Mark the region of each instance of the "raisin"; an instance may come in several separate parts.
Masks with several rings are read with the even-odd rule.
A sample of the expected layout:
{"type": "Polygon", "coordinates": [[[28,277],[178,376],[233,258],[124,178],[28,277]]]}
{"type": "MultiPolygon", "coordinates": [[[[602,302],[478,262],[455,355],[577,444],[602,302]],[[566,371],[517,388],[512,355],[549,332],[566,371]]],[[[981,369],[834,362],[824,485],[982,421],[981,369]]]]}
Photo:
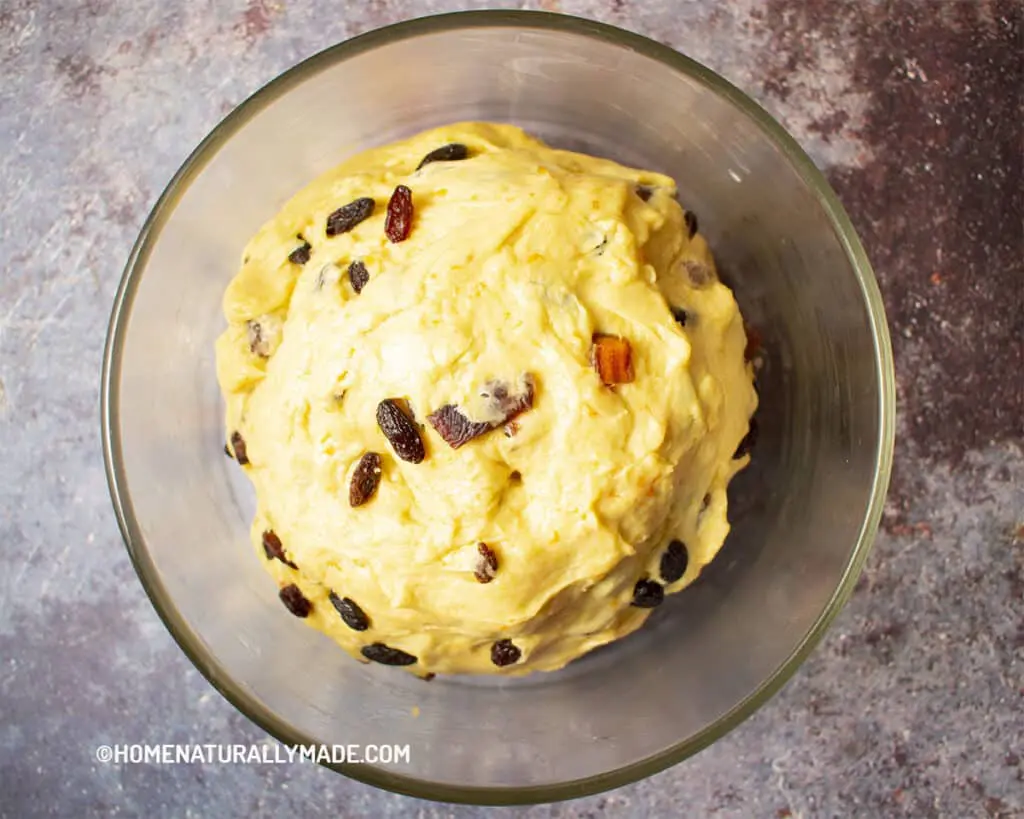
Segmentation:
{"type": "Polygon", "coordinates": [[[246,444],[240,432],[236,431],[231,434],[231,446],[233,450],[236,461],[243,466],[248,465],[250,462],[247,456],[246,444]]]}
{"type": "Polygon", "coordinates": [[[638,197],[645,202],[649,201],[655,190],[652,186],[642,185],[636,185],[635,191],[638,197]]]}
{"type": "Polygon", "coordinates": [[[298,569],[297,565],[287,558],[280,539],[273,530],[266,530],[262,536],[262,543],[265,554],[268,560],[276,559],[293,569],[298,569]]]}
{"type": "Polygon", "coordinates": [[[223,448],[223,451],[226,456],[233,458],[232,452],[231,451],[227,444],[225,444],[223,448]]]}
{"type": "Polygon", "coordinates": [[[344,623],[352,629],[356,631],[365,631],[370,625],[369,619],[363,610],[354,601],[347,597],[341,598],[332,591],[328,594],[331,602],[340,615],[344,623]]]}
{"type": "Polygon", "coordinates": [[[356,260],[349,265],[348,274],[351,285],[356,293],[360,293],[369,280],[369,273],[365,265],[362,261],[356,260]]]}
{"type": "Polygon", "coordinates": [[[437,675],[433,672],[429,672],[426,674],[419,678],[425,681],[429,681],[433,680],[437,675]]]}
{"type": "Polygon", "coordinates": [[[369,451],[361,457],[353,473],[350,484],[349,496],[350,506],[357,507],[362,505],[372,498],[376,491],[380,482],[382,472],[380,455],[369,451]]]}
{"type": "Polygon", "coordinates": [[[388,203],[385,224],[385,234],[392,243],[398,243],[404,241],[409,235],[411,228],[413,213],[412,191],[404,185],[399,185],[395,189],[388,203]]]}
{"type": "Polygon", "coordinates": [[[326,223],[326,235],[330,237],[348,232],[360,223],[371,216],[375,208],[375,201],[368,197],[361,197],[337,209],[328,216],[326,223]]]}
{"type": "Polygon", "coordinates": [[[677,540],[672,540],[662,555],[659,568],[662,581],[667,584],[676,582],[684,575],[688,564],[688,552],[684,542],[677,540]]]}
{"type": "Polygon", "coordinates": [[[656,581],[648,579],[641,579],[635,584],[632,602],[632,606],[643,608],[652,608],[656,607],[662,603],[664,598],[664,588],[656,581]]]}
{"type": "Polygon", "coordinates": [[[494,666],[503,667],[517,663],[521,657],[521,650],[513,644],[511,640],[506,638],[495,642],[491,648],[491,659],[494,666]]]}
{"type": "Polygon", "coordinates": [[[466,145],[459,143],[450,143],[433,150],[424,156],[416,169],[417,171],[426,165],[434,162],[443,161],[454,161],[467,159],[469,155],[468,149],[466,145]]]}
{"type": "Polygon", "coordinates": [[[302,265],[306,264],[311,259],[311,244],[300,236],[296,237],[303,243],[290,253],[288,257],[289,261],[295,264],[302,265]]]}
{"type": "Polygon", "coordinates": [[[750,418],[749,427],[747,433],[740,442],[733,456],[735,460],[743,457],[748,454],[756,443],[758,438],[759,430],[758,424],[756,418],[750,418]]]}
{"type": "Polygon", "coordinates": [[[399,457],[410,463],[420,463],[425,457],[424,445],[419,431],[413,422],[394,399],[385,399],[377,406],[376,419],[379,427],[399,457]]]}
{"type": "Polygon", "coordinates": [[[631,346],[629,341],[620,337],[602,334],[594,334],[591,352],[591,362],[597,371],[603,383],[609,385],[632,382],[634,378],[632,366],[631,346]]]}
{"type": "Polygon", "coordinates": [[[698,220],[696,216],[693,212],[687,210],[684,214],[684,221],[687,228],[689,237],[692,238],[697,234],[699,226],[698,220]]]}
{"type": "Polygon", "coordinates": [[[291,584],[282,588],[279,593],[279,597],[287,609],[296,617],[307,618],[312,611],[312,605],[309,600],[305,597],[297,585],[291,584]]]}
{"type": "Polygon", "coordinates": [[[498,567],[497,557],[494,551],[486,544],[481,542],[478,545],[479,558],[474,573],[477,580],[481,583],[485,584],[491,582],[495,577],[498,567]]]}
{"type": "Polygon", "coordinates": [[[518,483],[522,481],[522,474],[517,470],[513,470],[509,476],[509,480],[514,483],[518,483]]]}
{"type": "Polygon", "coordinates": [[[671,309],[672,316],[681,327],[685,327],[687,322],[688,316],[687,312],[683,308],[673,307],[671,309]]]}
{"type": "Polygon", "coordinates": [[[369,660],[391,666],[406,666],[414,664],[418,661],[416,657],[399,649],[393,648],[378,642],[364,646],[361,650],[361,654],[369,660]]]}

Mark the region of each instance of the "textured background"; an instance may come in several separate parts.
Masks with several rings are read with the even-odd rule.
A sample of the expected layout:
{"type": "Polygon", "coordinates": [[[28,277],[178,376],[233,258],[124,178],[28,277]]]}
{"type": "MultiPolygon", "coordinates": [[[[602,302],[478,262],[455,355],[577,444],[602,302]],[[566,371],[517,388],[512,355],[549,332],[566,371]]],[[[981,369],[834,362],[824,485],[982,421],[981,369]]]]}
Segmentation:
{"type": "MultiPolygon", "coordinates": [[[[828,174],[850,212],[879,275],[894,335],[900,406],[896,470],[881,534],[857,592],[822,645],[781,694],[739,729],[691,761],[636,785],[575,802],[524,809],[521,816],[1024,816],[1024,485],[1021,376],[1024,305],[1021,101],[1024,4],[1016,0],[545,0],[522,5],[594,17],[655,37],[711,66],[754,96],[786,125],[828,174]]],[[[0,0],[0,219],[4,265],[0,299],[0,815],[270,816],[330,812],[341,816],[470,817],[484,812],[385,794],[313,766],[100,766],[93,753],[99,742],[257,742],[265,736],[212,691],[164,631],[133,573],[110,512],[98,436],[98,379],[105,324],[121,268],[147,211],[189,150],[243,97],[304,56],[362,31],[410,16],[475,5],[411,0],[282,2],[191,0],[0,0]]]]}

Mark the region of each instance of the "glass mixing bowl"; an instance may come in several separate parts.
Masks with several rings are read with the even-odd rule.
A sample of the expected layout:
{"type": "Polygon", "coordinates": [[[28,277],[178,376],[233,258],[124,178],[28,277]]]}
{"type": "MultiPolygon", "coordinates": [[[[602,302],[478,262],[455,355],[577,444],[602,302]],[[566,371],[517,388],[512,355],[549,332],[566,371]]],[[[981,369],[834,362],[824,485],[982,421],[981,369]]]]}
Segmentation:
{"type": "Polygon", "coordinates": [[[320,53],[270,83],[232,112],[192,154],[159,199],[131,254],[113,309],[103,370],[103,446],[115,510],[134,565],[154,605],[185,652],[216,688],[250,718],[286,744],[408,744],[410,757],[390,764],[337,765],[348,776],[392,790],[447,801],[518,803],[573,797],[628,783],[678,762],[722,736],[767,700],[800,665],[850,594],[877,529],[890,469],[895,408],[891,351],[879,292],[861,245],[832,190],[797,144],[756,104],[708,69],[655,42],[605,25],[544,13],[475,11],[416,20],[368,33],[320,53]],[[555,672],[516,680],[440,677],[428,683],[391,668],[362,665],[286,613],[247,539],[254,502],[249,484],[223,450],[222,407],[215,376],[213,345],[222,328],[221,297],[248,237],[305,183],[353,152],[465,118],[515,122],[551,143],[671,174],[694,211],[747,318],[763,334],[766,363],[759,376],[761,436],[751,465],[731,488],[733,531],[719,556],[695,586],[670,598],[638,633],[555,672]]]}

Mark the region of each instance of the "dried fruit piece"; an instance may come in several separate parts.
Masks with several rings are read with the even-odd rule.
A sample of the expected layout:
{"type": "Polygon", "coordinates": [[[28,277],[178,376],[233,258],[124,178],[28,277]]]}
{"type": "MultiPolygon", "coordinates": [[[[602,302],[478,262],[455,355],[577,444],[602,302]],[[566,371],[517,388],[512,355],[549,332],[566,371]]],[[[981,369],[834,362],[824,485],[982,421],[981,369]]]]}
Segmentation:
{"type": "Polygon", "coordinates": [[[395,189],[388,203],[385,224],[385,234],[391,242],[398,243],[405,240],[410,233],[413,215],[412,191],[404,185],[399,185],[395,189]]]}
{"type": "Polygon", "coordinates": [[[474,574],[477,580],[481,583],[485,584],[491,582],[497,573],[498,565],[497,557],[494,551],[486,544],[481,542],[478,546],[479,558],[477,562],[474,574]]]}
{"type": "Polygon", "coordinates": [[[359,260],[355,260],[349,265],[348,274],[352,287],[356,293],[360,293],[369,280],[369,273],[364,263],[359,260]]]}
{"type": "Polygon", "coordinates": [[[232,453],[227,444],[225,444],[223,448],[223,451],[226,456],[233,458],[233,457],[232,453]]]}
{"type": "Polygon", "coordinates": [[[303,265],[308,262],[311,256],[311,244],[300,235],[296,237],[303,243],[289,254],[288,260],[294,264],[303,265]]]}
{"type": "Polygon", "coordinates": [[[401,650],[390,647],[382,643],[376,642],[363,647],[360,652],[364,657],[372,661],[391,666],[405,666],[414,664],[418,661],[416,657],[401,650]]]}
{"type": "Polygon", "coordinates": [[[433,680],[437,675],[433,672],[429,672],[426,674],[419,678],[425,681],[429,681],[433,680]]]}
{"type": "Polygon", "coordinates": [[[243,466],[248,465],[250,462],[247,456],[246,444],[240,432],[236,431],[231,434],[231,446],[233,450],[236,461],[243,466]]]}
{"type": "Polygon", "coordinates": [[[650,579],[641,579],[635,584],[632,603],[633,606],[643,608],[652,608],[656,607],[662,603],[664,598],[664,589],[658,582],[650,579]]]}
{"type": "Polygon", "coordinates": [[[757,441],[759,430],[757,419],[752,417],[749,422],[748,430],[746,434],[740,442],[733,456],[735,460],[743,457],[749,453],[757,441]]]}
{"type": "Polygon", "coordinates": [[[698,231],[699,224],[696,215],[692,212],[687,210],[684,214],[684,221],[687,228],[689,237],[693,238],[698,231]]]}
{"type": "Polygon", "coordinates": [[[312,605],[309,600],[305,597],[297,585],[293,584],[289,584],[281,589],[279,593],[279,597],[287,609],[295,616],[301,618],[307,617],[312,611],[312,605]]]}
{"type": "Polygon", "coordinates": [[[511,640],[506,638],[495,642],[492,646],[491,651],[491,660],[494,665],[500,667],[504,667],[518,662],[521,657],[521,651],[511,640]]]}
{"type": "Polygon", "coordinates": [[[361,197],[337,209],[328,216],[326,223],[326,235],[330,237],[349,232],[360,223],[371,216],[375,208],[375,201],[368,197],[361,197]]]}
{"type": "Polygon", "coordinates": [[[466,145],[459,143],[450,143],[433,150],[424,156],[416,169],[417,171],[426,165],[434,162],[443,161],[454,161],[467,159],[469,155],[468,149],[466,145]]]}
{"type": "Polygon", "coordinates": [[[484,403],[483,413],[488,420],[472,421],[457,405],[449,404],[443,406],[428,416],[429,422],[447,444],[455,449],[497,427],[506,424],[505,435],[511,437],[519,427],[508,422],[532,407],[535,388],[533,374],[525,373],[518,379],[518,389],[514,389],[507,382],[496,380],[488,381],[481,392],[484,403]]]}
{"type": "Polygon", "coordinates": [[[351,477],[349,496],[350,506],[357,507],[362,505],[372,498],[376,491],[380,482],[382,472],[380,455],[372,452],[366,452],[360,459],[351,477]]]}
{"type": "Polygon", "coordinates": [[[486,422],[475,422],[466,417],[456,405],[448,404],[443,406],[428,416],[428,421],[446,443],[454,449],[458,449],[466,443],[484,434],[493,428],[491,424],[486,422]]]}
{"type": "Polygon", "coordinates": [[[669,584],[678,581],[685,573],[688,563],[688,552],[684,543],[679,540],[672,540],[667,547],[660,560],[659,572],[664,583],[669,584]]]}
{"type": "Polygon", "coordinates": [[[683,308],[675,307],[671,307],[670,309],[674,319],[681,327],[685,327],[687,322],[688,316],[687,312],[683,308]]]}
{"type": "Polygon", "coordinates": [[[654,192],[655,188],[647,185],[637,185],[635,189],[636,194],[645,202],[649,201],[654,192]]]}
{"type": "Polygon", "coordinates": [[[262,543],[265,554],[268,560],[276,559],[293,569],[297,570],[298,566],[287,558],[281,540],[273,530],[266,530],[262,536],[262,543]]]}
{"type": "Polygon", "coordinates": [[[610,385],[615,384],[632,382],[634,378],[632,366],[631,346],[628,340],[615,336],[603,334],[594,334],[591,352],[591,362],[597,371],[603,383],[610,385]]]}
{"type": "Polygon", "coordinates": [[[328,594],[331,602],[340,615],[344,623],[352,629],[358,631],[364,631],[370,626],[369,619],[363,610],[350,598],[347,597],[341,598],[332,591],[328,594]]]}
{"type": "Polygon", "coordinates": [[[376,418],[378,425],[398,456],[409,463],[420,463],[425,457],[424,445],[418,428],[400,406],[395,399],[384,399],[377,407],[376,418]]]}

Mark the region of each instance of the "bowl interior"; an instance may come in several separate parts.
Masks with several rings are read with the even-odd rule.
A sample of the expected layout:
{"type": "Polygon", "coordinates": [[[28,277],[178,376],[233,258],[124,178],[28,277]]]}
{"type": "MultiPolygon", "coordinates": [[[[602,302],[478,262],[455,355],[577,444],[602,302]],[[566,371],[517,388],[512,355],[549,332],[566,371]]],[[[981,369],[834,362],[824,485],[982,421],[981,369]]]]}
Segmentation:
{"type": "Polygon", "coordinates": [[[462,15],[410,23],[356,39],[286,74],[231,116],[193,157],[158,206],[136,250],[115,314],[109,348],[105,408],[112,486],[130,550],[147,588],[175,635],[207,676],[247,713],[285,741],[409,745],[409,758],[390,764],[345,767],[347,773],[392,788],[444,799],[488,801],[551,799],[620,784],[678,760],[720,735],[780,685],[849,591],[873,533],[888,468],[890,379],[884,324],[871,273],[840,209],[804,156],[735,91],[695,65],[659,46],[596,24],[536,15],[462,15]],[[362,666],[286,613],[246,538],[253,505],[249,483],[222,453],[222,407],[214,374],[213,341],[222,328],[221,297],[247,239],[300,187],[349,154],[433,126],[466,118],[515,122],[551,143],[666,172],[678,180],[683,201],[694,210],[747,317],[763,334],[767,361],[759,377],[761,435],[752,467],[735,482],[731,494],[734,529],[720,556],[696,586],[668,600],[641,632],[554,673],[516,681],[439,678],[427,683],[387,668],[362,666]]]}

